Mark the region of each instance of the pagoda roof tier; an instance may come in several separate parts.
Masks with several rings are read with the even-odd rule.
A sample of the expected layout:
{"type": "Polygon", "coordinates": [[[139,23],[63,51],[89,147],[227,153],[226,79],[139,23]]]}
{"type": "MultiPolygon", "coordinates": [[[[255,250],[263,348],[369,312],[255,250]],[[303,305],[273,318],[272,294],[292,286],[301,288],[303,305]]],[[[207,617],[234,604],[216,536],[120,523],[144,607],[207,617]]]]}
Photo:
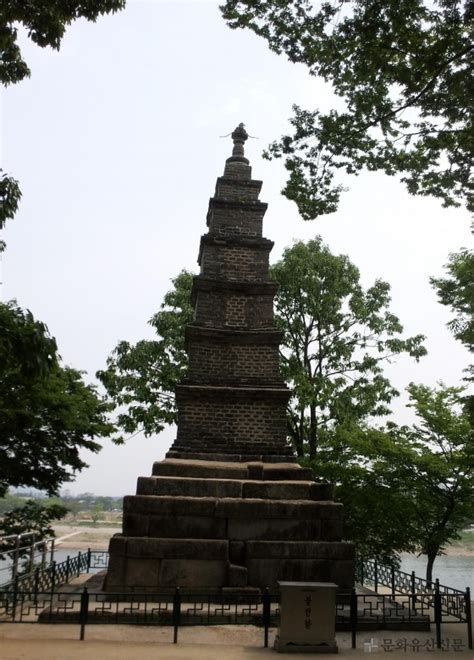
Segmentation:
{"type": "Polygon", "coordinates": [[[191,298],[193,306],[196,301],[196,297],[197,293],[202,291],[211,292],[238,292],[248,296],[255,296],[268,295],[273,297],[276,293],[279,287],[278,283],[272,281],[266,282],[254,282],[227,280],[220,280],[203,277],[202,275],[196,275],[193,279],[191,298]]]}
{"type": "Polygon", "coordinates": [[[262,213],[262,216],[266,211],[269,204],[257,200],[253,201],[245,201],[220,198],[212,197],[209,201],[209,209],[206,218],[208,227],[212,216],[212,211],[216,209],[248,211],[258,211],[262,213]]]}
{"type": "Polygon", "coordinates": [[[182,383],[176,386],[176,396],[184,394],[198,397],[215,398],[231,397],[235,398],[259,400],[260,399],[278,399],[287,400],[291,393],[290,388],[280,382],[275,383],[274,387],[268,385],[260,386],[237,385],[233,386],[224,385],[184,384],[182,383]]]}
{"type": "Polygon", "coordinates": [[[190,324],[186,327],[185,334],[186,341],[205,341],[210,340],[216,344],[234,344],[243,345],[247,344],[254,345],[273,345],[277,346],[280,344],[283,332],[281,330],[273,328],[268,329],[246,330],[215,328],[200,325],[190,324]]]}

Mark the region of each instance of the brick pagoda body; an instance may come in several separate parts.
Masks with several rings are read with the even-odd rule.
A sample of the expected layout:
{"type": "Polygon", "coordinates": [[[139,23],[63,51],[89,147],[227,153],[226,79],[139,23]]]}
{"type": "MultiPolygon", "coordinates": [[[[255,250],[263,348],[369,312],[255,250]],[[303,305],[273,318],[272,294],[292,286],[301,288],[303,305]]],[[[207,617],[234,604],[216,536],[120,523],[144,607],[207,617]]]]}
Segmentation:
{"type": "Polygon", "coordinates": [[[279,375],[279,343],[282,335],[273,323],[273,301],[277,285],[268,278],[269,253],[274,243],[262,236],[262,222],[267,206],[258,199],[262,182],[251,179],[251,169],[242,149],[247,136],[242,124],[231,134],[234,141],[233,155],[226,161],[224,176],[217,179],[215,196],[210,199],[207,221],[208,232],[202,236],[199,254],[200,274],[193,279],[194,321],[185,329],[189,367],[186,376],[175,392],[178,411],[178,434],[165,460],[154,463],[152,477],[138,477],[137,494],[124,499],[123,534],[111,538],[109,567],[105,588],[109,591],[154,591],[177,587],[211,591],[241,588],[276,588],[278,580],[334,582],[346,593],[354,583],[354,552],[352,544],[342,542],[342,506],[332,501],[332,486],[314,481],[310,470],[299,467],[286,438],[286,406],[290,393],[279,375]]]}

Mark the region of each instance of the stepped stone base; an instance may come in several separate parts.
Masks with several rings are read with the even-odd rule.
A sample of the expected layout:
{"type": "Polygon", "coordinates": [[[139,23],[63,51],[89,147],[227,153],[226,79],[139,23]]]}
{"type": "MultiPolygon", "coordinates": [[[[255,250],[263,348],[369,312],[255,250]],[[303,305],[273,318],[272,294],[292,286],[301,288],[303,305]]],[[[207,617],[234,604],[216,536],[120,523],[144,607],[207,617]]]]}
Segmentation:
{"type": "Polygon", "coordinates": [[[188,590],[263,589],[267,587],[276,590],[278,581],[306,581],[335,582],[342,593],[348,592],[354,584],[354,549],[352,544],[342,542],[342,506],[332,501],[332,487],[328,484],[313,482],[310,471],[292,462],[280,463],[166,459],[153,465],[153,476],[138,478],[137,495],[124,498],[123,534],[114,536],[109,545],[110,560],[105,589],[110,592],[153,592],[180,587],[188,590]]]}

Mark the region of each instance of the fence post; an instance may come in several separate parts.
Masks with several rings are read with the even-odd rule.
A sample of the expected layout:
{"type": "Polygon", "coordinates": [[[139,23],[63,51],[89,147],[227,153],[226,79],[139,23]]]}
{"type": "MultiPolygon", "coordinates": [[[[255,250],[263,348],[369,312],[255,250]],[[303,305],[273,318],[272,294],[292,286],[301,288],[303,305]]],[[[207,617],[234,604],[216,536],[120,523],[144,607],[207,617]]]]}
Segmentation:
{"type": "Polygon", "coordinates": [[[411,582],[412,602],[412,608],[415,612],[416,608],[416,604],[417,600],[416,595],[416,580],[415,571],[411,571],[411,582]]]}
{"type": "Polygon", "coordinates": [[[18,581],[19,579],[17,574],[13,582],[13,593],[12,614],[12,621],[15,621],[16,617],[16,613],[18,594],[18,581]]]}
{"type": "Polygon", "coordinates": [[[35,571],[34,584],[34,599],[35,605],[37,604],[37,600],[39,584],[39,567],[36,567],[35,571]]]}
{"type": "Polygon", "coordinates": [[[56,561],[53,561],[51,567],[51,571],[52,575],[51,580],[51,592],[53,592],[55,591],[56,581],[56,561]]]}
{"type": "Polygon", "coordinates": [[[18,573],[18,565],[19,559],[20,543],[21,535],[17,535],[16,537],[15,544],[15,548],[13,554],[12,573],[11,577],[14,582],[16,578],[18,573]]]}
{"type": "Polygon", "coordinates": [[[470,587],[467,587],[465,593],[465,601],[466,619],[468,630],[468,648],[472,650],[473,648],[472,620],[471,602],[471,598],[470,587]]]}
{"type": "Polygon", "coordinates": [[[350,623],[352,643],[352,648],[355,649],[356,647],[357,618],[357,597],[355,588],[353,588],[351,592],[350,601],[350,623]]]}
{"type": "Polygon", "coordinates": [[[392,565],[391,568],[391,592],[393,598],[395,595],[395,569],[392,565]]]}
{"type": "Polygon", "coordinates": [[[91,572],[90,571],[91,565],[91,550],[92,549],[88,548],[87,553],[87,573],[91,572]]]}
{"type": "Polygon", "coordinates": [[[374,588],[376,593],[378,593],[378,569],[377,560],[374,560],[374,588]]]}
{"type": "Polygon", "coordinates": [[[180,588],[176,586],[176,588],[173,600],[173,612],[172,616],[174,632],[173,635],[173,643],[176,644],[178,640],[178,629],[180,621],[181,597],[180,592],[180,588]]]}
{"type": "Polygon", "coordinates": [[[263,595],[262,602],[262,606],[263,610],[262,612],[263,616],[264,636],[264,648],[268,648],[268,638],[270,622],[271,603],[270,598],[269,589],[270,588],[266,587],[263,595]]]}
{"type": "Polygon", "coordinates": [[[68,555],[66,559],[66,585],[69,581],[70,573],[70,556],[68,555]]]}
{"type": "Polygon", "coordinates": [[[54,537],[51,541],[50,556],[50,561],[51,565],[54,561],[55,547],[55,541],[54,537]]]}
{"type": "Polygon", "coordinates": [[[41,550],[42,555],[41,560],[41,565],[43,569],[46,565],[47,546],[47,542],[46,541],[42,543],[41,550]]]}
{"type": "Polygon", "coordinates": [[[81,551],[78,552],[77,561],[77,572],[76,577],[78,577],[80,576],[82,559],[82,555],[81,551]]]}
{"type": "Polygon", "coordinates": [[[35,540],[36,536],[33,532],[32,539],[32,543],[30,547],[29,563],[28,572],[31,573],[33,569],[34,565],[35,549],[35,540]]]}
{"type": "Polygon", "coordinates": [[[441,623],[442,619],[441,602],[441,597],[439,585],[439,579],[436,579],[435,583],[434,606],[434,611],[436,631],[436,644],[438,649],[442,648],[441,647],[441,623]]]}
{"type": "Polygon", "coordinates": [[[80,610],[79,620],[80,624],[80,640],[83,641],[85,637],[85,627],[87,623],[88,618],[89,600],[89,594],[87,588],[85,586],[81,595],[80,610]]]}

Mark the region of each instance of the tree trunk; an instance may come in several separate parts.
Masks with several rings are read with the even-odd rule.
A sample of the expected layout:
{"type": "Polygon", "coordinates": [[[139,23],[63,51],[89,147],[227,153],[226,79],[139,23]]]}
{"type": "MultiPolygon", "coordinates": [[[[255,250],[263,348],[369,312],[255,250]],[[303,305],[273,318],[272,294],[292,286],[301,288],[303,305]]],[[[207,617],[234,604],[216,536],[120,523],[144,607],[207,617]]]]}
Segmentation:
{"type": "Polygon", "coordinates": [[[287,414],[287,431],[295,447],[297,455],[300,458],[304,457],[304,412],[303,410],[298,419],[297,415],[288,407],[287,414]]]}
{"type": "Polygon", "coordinates": [[[317,424],[316,407],[314,404],[310,404],[310,418],[309,441],[309,451],[311,459],[315,459],[317,451],[317,424]]]}
{"type": "Polygon", "coordinates": [[[426,579],[428,583],[428,588],[432,587],[433,568],[434,562],[437,556],[437,549],[432,549],[427,554],[427,558],[428,558],[426,570],[426,579]]]}

